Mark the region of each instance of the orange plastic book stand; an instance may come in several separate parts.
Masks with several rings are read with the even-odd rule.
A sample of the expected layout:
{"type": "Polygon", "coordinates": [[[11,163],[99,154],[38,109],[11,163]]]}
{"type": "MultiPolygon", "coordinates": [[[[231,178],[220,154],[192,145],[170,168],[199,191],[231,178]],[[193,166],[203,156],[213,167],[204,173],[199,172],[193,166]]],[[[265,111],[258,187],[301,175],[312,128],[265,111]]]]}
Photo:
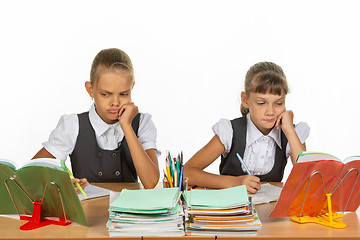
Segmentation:
{"type": "Polygon", "coordinates": [[[72,221],[68,220],[67,221],[66,215],[63,204],[63,202],[59,187],[53,182],[50,182],[46,184],[44,189],[43,196],[41,200],[41,202],[33,201],[29,196],[13,178],[6,178],[4,181],[6,187],[13,203],[16,210],[20,218],[20,220],[27,220],[28,222],[21,226],[20,227],[21,230],[26,230],[24,231],[36,229],[42,227],[53,224],[54,225],[59,225],[64,226],[68,225],[72,223],[72,221]],[[61,203],[63,214],[63,218],[53,218],[59,220],[55,220],[46,218],[41,218],[41,207],[44,200],[46,190],[48,186],[48,184],[52,184],[51,185],[56,187],[58,191],[58,195],[61,203]],[[20,215],[19,211],[16,205],[12,195],[7,184],[7,180],[14,182],[15,184],[23,193],[33,204],[33,209],[32,216],[20,215]]]}

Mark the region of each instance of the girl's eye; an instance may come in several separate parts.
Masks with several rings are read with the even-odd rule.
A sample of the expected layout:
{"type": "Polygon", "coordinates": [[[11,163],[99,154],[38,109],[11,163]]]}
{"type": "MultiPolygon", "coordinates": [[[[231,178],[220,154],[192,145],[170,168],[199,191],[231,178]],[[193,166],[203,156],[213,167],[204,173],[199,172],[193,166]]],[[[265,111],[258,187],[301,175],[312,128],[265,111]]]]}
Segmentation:
{"type": "Polygon", "coordinates": [[[124,96],[128,96],[130,94],[126,93],[122,93],[119,95],[124,96]]]}
{"type": "Polygon", "coordinates": [[[257,102],[258,105],[264,105],[264,102],[257,102]]]}
{"type": "Polygon", "coordinates": [[[283,102],[278,102],[275,104],[279,106],[283,105],[283,102]]]}
{"type": "Polygon", "coordinates": [[[101,93],[101,95],[106,97],[107,96],[109,95],[106,93],[101,93]]]}

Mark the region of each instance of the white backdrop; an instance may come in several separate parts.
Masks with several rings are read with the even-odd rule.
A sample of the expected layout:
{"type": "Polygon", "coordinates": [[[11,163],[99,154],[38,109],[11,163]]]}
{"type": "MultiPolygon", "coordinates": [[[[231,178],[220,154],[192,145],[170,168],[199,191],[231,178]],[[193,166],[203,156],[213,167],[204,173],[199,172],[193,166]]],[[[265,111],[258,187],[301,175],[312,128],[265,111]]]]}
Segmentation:
{"type": "MultiPolygon", "coordinates": [[[[1,43],[0,48],[1,88],[0,101],[0,158],[12,159],[20,164],[28,160],[40,149],[62,114],[88,111],[91,101],[84,88],[84,82],[88,80],[91,63],[98,51],[105,48],[116,47],[128,53],[134,64],[136,82],[132,98],[141,111],[151,113],[158,130],[158,148],[163,153],[159,158],[160,167],[163,168],[166,149],[174,155],[183,150],[186,161],[213,136],[211,126],[223,117],[232,119],[240,115],[239,108],[244,76],[249,67],[259,61],[272,61],[282,66],[287,76],[291,92],[287,97],[287,107],[295,112],[295,122],[305,121],[311,126],[311,133],[307,143],[308,150],[327,152],[341,158],[351,155],[360,155],[359,138],[360,128],[358,123],[360,115],[359,99],[360,81],[359,73],[360,39],[359,28],[360,18],[358,1],[166,1],[116,1],[11,1],[1,1],[0,8],[1,43]]],[[[218,172],[218,161],[206,169],[211,172],[218,172]]]]}

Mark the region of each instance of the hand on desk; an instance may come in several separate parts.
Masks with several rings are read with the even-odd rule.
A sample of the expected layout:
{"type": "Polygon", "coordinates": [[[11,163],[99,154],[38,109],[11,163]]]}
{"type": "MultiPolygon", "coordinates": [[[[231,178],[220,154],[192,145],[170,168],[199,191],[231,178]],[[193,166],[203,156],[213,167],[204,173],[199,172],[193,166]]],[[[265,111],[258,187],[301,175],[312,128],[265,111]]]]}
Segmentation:
{"type": "Polygon", "coordinates": [[[71,179],[72,182],[77,193],[78,195],[80,192],[80,191],[76,185],[76,183],[79,183],[80,185],[83,189],[87,186],[89,185],[89,183],[86,178],[78,179],[79,178],[77,178],[71,179]]]}
{"type": "Polygon", "coordinates": [[[240,184],[237,185],[246,185],[246,186],[248,193],[253,194],[257,192],[257,191],[261,189],[260,178],[257,177],[252,175],[244,175],[236,177],[239,181],[240,184]]]}

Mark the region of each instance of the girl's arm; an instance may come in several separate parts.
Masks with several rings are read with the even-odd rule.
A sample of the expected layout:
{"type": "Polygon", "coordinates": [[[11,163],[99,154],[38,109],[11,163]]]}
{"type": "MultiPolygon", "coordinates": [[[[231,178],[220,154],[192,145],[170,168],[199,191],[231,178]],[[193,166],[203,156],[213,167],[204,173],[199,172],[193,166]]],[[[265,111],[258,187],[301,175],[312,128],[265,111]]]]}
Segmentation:
{"type": "Polygon", "coordinates": [[[293,121],[294,114],[291,110],[287,110],[282,113],[278,118],[275,126],[279,129],[281,122],[281,127],[288,141],[291,151],[291,155],[290,155],[292,163],[295,164],[298,156],[301,151],[306,151],[306,147],[305,142],[303,145],[301,142],[294,128],[293,121]]]}
{"type": "MultiPolygon", "coordinates": [[[[43,147],[42,149],[38,151],[32,159],[43,158],[54,158],[54,159],[56,158],[43,147]]],[[[84,188],[89,185],[89,184],[86,178],[78,179],[79,178],[77,178],[71,179],[71,180],[74,186],[77,193],[80,193],[80,191],[76,185],[75,183],[79,183],[82,188],[84,188]]]]}
{"type": "Polygon", "coordinates": [[[145,151],[139,141],[131,125],[131,122],[138,112],[138,108],[132,103],[121,106],[119,113],[119,120],[121,127],[123,131],[128,144],[132,159],[137,173],[139,177],[141,182],[145,188],[154,188],[157,184],[160,176],[159,172],[158,163],[157,157],[155,149],[149,149],[145,151]]]}
{"type": "Polygon", "coordinates": [[[260,184],[260,180],[258,177],[249,175],[238,176],[218,175],[202,171],[213,162],[223,153],[225,149],[218,136],[216,135],[209,141],[210,142],[197,152],[184,166],[184,177],[189,177],[189,184],[193,186],[197,185],[203,187],[215,188],[219,189],[232,187],[240,185],[246,185],[248,192],[253,193],[257,191],[261,188],[260,184]]]}

